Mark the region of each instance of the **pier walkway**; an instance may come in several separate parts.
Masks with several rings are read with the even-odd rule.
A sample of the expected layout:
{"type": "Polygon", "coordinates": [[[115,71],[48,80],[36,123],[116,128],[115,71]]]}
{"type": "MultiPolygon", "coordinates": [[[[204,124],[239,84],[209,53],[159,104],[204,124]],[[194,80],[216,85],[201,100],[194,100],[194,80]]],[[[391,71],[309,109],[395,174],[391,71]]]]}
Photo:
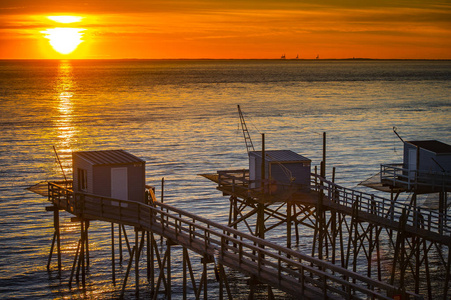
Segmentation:
{"type": "MultiPolygon", "coordinates": [[[[84,193],[74,193],[69,186],[52,182],[48,182],[48,200],[59,210],[64,210],[76,216],[80,219],[95,220],[132,226],[137,230],[150,232],[162,236],[173,243],[195,252],[210,260],[238,271],[255,279],[299,298],[312,299],[392,299],[396,296],[412,299],[420,298],[415,294],[406,292],[394,286],[365,276],[333,264],[247,234],[169,205],[157,202],[152,189],[148,189],[149,200],[148,204],[131,201],[121,200],[84,193]]],[[[323,205],[334,205],[344,210],[350,210],[358,203],[358,210],[379,222],[384,219],[395,224],[405,208],[396,206],[392,201],[388,204],[375,196],[368,199],[361,194],[341,188],[324,180],[313,188],[312,193],[324,191],[323,205]]],[[[440,216],[431,215],[423,215],[424,222],[421,228],[413,225],[416,219],[409,219],[413,230],[421,230],[434,234],[434,238],[445,237],[449,232],[448,219],[439,222],[440,216]]],[[[419,214],[413,214],[413,218],[419,218],[419,214]]]]}
{"type": "Polygon", "coordinates": [[[217,189],[228,195],[244,199],[251,199],[257,202],[261,201],[267,203],[288,202],[318,207],[319,204],[323,210],[330,210],[354,217],[360,221],[377,225],[395,231],[400,229],[412,236],[417,236],[435,243],[446,245],[451,245],[451,216],[437,211],[422,209],[409,204],[346,188],[327,180],[316,174],[311,174],[312,181],[308,190],[301,191],[291,190],[289,186],[285,186],[285,191],[280,191],[274,195],[270,195],[266,192],[261,194],[261,189],[250,189],[249,170],[229,170],[227,171],[219,171],[215,174],[204,174],[203,176],[217,183],[217,189]]]}

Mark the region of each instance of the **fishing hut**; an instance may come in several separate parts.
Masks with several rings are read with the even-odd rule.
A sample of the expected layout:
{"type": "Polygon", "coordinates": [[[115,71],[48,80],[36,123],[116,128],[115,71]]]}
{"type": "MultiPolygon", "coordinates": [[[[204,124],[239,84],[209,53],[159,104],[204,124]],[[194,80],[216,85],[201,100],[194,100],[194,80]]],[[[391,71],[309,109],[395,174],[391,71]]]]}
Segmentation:
{"type": "Polygon", "coordinates": [[[422,141],[404,141],[403,163],[395,164],[382,164],[380,176],[381,184],[389,187],[401,189],[405,191],[414,191],[417,193],[426,193],[439,192],[451,189],[451,145],[435,140],[426,140],[422,141]]]}
{"type": "Polygon", "coordinates": [[[261,188],[265,183],[260,180],[262,178],[267,178],[266,183],[269,193],[274,194],[281,194],[290,190],[308,190],[310,185],[311,160],[290,150],[269,150],[264,153],[264,159],[262,151],[249,151],[249,169],[250,189],[256,189],[261,188]],[[262,175],[263,167],[264,169],[264,174],[262,175]]]}
{"type": "Polygon", "coordinates": [[[81,192],[123,200],[130,200],[145,203],[145,161],[123,150],[104,150],[102,151],[80,151],[72,153],[73,177],[73,191],[76,193],[81,192]]]}
{"type": "Polygon", "coordinates": [[[427,283],[430,299],[432,294],[430,267],[428,257],[428,253],[431,248],[441,249],[438,254],[443,257],[448,256],[448,262],[444,263],[445,269],[445,295],[449,290],[451,274],[451,261],[450,220],[448,194],[451,190],[451,145],[435,140],[405,141],[393,130],[403,143],[403,154],[401,163],[387,164],[381,164],[379,173],[360,184],[381,191],[390,193],[393,206],[390,210],[403,207],[400,217],[402,220],[397,231],[395,246],[395,255],[393,259],[393,265],[398,264],[401,271],[396,274],[394,270],[391,275],[391,283],[396,279],[401,280],[407,275],[406,265],[415,265],[413,281],[417,290],[422,283],[427,283]],[[421,232],[427,228],[434,228],[433,232],[421,232]],[[413,228],[415,229],[415,233],[409,231],[413,228]],[[401,199],[406,198],[403,205],[401,199]],[[399,196],[405,193],[405,197],[399,196]],[[418,279],[423,276],[422,280],[418,279]]]}

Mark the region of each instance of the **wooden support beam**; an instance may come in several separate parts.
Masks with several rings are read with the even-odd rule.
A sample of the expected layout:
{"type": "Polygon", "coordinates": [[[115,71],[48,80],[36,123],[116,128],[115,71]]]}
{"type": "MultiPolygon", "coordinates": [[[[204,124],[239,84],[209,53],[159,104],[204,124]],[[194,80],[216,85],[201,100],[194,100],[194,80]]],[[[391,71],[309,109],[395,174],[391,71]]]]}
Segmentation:
{"type": "Polygon", "coordinates": [[[70,277],[69,282],[69,287],[71,287],[73,277],[75,269],[78,259],[79,251],[80,249],[81,239],[79,239],[77,246],[73,263],[70,277]]]}
{"type": "Polygon", "coordinates": [[[287,248],[291,248],[291,226],[292,220],[291,222],[292,213],[291,211],[292,205],[289,201],[286,205],[287,205],[287,248]]]}
{"type": "Polygon", "coordinates": [[[118,235],[119,243],[119,260],[121,264],[123,260],[122,242],[122,225],[118,223],[118,227],[119,233],[118,232],[119,237],[118,235]]]}
{"type": "MultiPolygon", "coordinates": [[[[139,259],[140,255],[139,251],[137,251],[135,257],[135,293],[137,300],[139,297],[139,259]]],[[[138,249],[139,245],[139,233],[138,228],[135,227],[135,249],[138,249]]]]}
{"type": "Polygon", "coordinates": [[[111,245],[112,263],[112,278],[113,284],[115,287],[116,282],[115,277],[115,246],[114,227],[114,223],[111,223],[111,245]]]}
{"type": "Polygon", "coordinates": [[[60,276],[61,274],[61,270],[62,266],[61,259],[61,245],[60,230],[59,211],[60,210],[54,210],[54,228],[56,236],[57,244],[57,251],[58,265],[58,269],[60,276]]]}
{"type": "Polygon", "coordinates": [[[56,231],[54,231],[53,236],[52,242],[49,255],[48,260],[47,266],[47,270],[51,269],[50,268],[51,260],[53,252],[54,247],[57,234],[56,231]]]}
{"type": "Polygon", "coordinates": [[[183,251],[182,264],[182,277],[183,283],[182,281],[183,289],[183,299],[186,300],[187,298],[187,273],[186,275],[187,267],[187,262],[188,256],[187,251],[185,247],[183,247],[182,253],[183,251]]]}
{"type": "Polygon", "coordinates": [[[227,278],[226,274],[225,273],[224,268],[222,264],[219,264],[220,269],[221,281],[225,283],[223,284],[225,285],[228,297],[229,300],[231,300],[233,299],[229,284],[227,278]]]}
{"type": "MultiPolygon", "coordinates": [[[[446,268],[445,282],[443,292],[443,299],[446,299],[450,293],[450,289],[451,271],[451,239],[450,242],[448,244],[448,257],[447,261],[446,268]]],[[[428,275],[428,287],[430,283],[429,277],[428,275]]],[[[431,294],[430,288],[429,290],[429,294],[431,294]]],[[[429,299],[432,299],[431,295],[430,297],[429,295],[429,299]]]]}
{"type": "Polygon", "coordinates": [[[166,289],[167,294],[166,295],[168,300],[171,300],[172,296],[172,288],[171,283],[172,285],[171,266],[171,243],[168,239],[166,244],[167,248],[166,250],[167,252],[167,283],[168,281],[167,287],[167,291],[166,289]]]}
{"type": "MultiPolygon", "coordinates": [[[[153,299],[156,300],[157,298],[157,297],[161,283],[164,279],[164,270],[168,256],[168,251],[166,251],[164,256],[162,264],[160,266],[160,272],[156,285],[155,292],[153,296],[153,299]]],[[[166,294],[168,290],[168,285],[166,284],[165,283],[166,289],[166,294]]]]}
{"type": "Polygon", "coordinates": [[[89,233],[90,220],[85,220],[85,228],[84,233],[85,237],[86,249],[85,254],[86,252],[86,265],[89,270],[90,261],[89,252],[89,238],[88,231],[89,233]]]}
{"type": "Polygon", "coordinates": [[[137,253],[137,248],[138,247],[134,246],[130,256],[130,259],[127,268],[123,283],[121,290],[121,294],[120,298],[122,299],[124,298],[125,290],[125,289],[130,271],[132,266],[133,260],[133,258],[135,254],[136,251],[137,253]]]}
{"type": "Polygon", "coordinates": [[[151,273],[151,253],[150,236],[150,232],[148,231],[146,231],[146,250],[147,257],[146,261],[147,267],[147,278],[148,282],[150,281],[151,273]]]}
{"type": "Polygon", "coordinates": [[[82,278],[82,285],[84,289],[86,284],[85,264],[85,253],[86,237],[85,230],[86,232],[85,226],[85,222],[83,221],[80,222],[81,234],[81,250],[80,254],[82,278]]]}
{"type": "Polygon", "coordinates": [[[132,249],[131,248],[127,234],[126,229],[125,231],[125,227],[122,223],[121,227],[122,226],[123,235],[124,235],[126,242],[127,247],[130,255],[131,256],[132,249]]]}
{"type": "Polygon", "coordinates": [[[149,232],[148,240],[150,235],[150,246],[148,243],[148,247],[150,247],[150,260],[151,258],[150,267],[150,277],[151,293],[152,295],[155,291],[155,279],[154,275],[155,273],[154,254],[154,248],[155,240],[153,232],[149,232]]]}

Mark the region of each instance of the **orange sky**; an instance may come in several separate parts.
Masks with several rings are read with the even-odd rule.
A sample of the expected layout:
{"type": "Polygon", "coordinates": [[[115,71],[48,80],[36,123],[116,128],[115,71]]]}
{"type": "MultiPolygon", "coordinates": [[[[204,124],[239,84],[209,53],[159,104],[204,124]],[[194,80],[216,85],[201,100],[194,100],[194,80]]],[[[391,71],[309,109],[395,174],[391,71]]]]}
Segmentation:
{"type": "Polygon", "coordinates": [[[451,4],[449,0],[410,1],[386,0],[372,1],[343,0],[309,1],[295,0],[228,0],[224,1],[206,0],[88,0],[1,0],[0,5],[0,59],[57,58],[146,58],[151,59],[172,58],[278,58],[284,53],[288,59],[296,57],[312,59],[318,55],[322,58],[352,58],[423,59],[451,59],[451,4]],[[55,27],[83,28],[83,41],[71,54],[63,55],[54,50],[42,32],[55,27]],[[59,24],[46,17],[60,15],[83,16],[79,23],[59,24]]]}

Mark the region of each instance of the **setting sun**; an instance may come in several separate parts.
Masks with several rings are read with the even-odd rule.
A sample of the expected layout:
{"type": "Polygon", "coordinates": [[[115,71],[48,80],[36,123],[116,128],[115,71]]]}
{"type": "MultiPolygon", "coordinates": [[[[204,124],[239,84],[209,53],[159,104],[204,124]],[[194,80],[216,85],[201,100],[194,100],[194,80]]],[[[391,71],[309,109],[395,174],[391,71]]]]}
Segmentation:
{"type": "MultiPolygon", "coordinates": [[[[81,28],[65,27],[59,27],[55,28],[51,28],[41,31],[48,40],[53,49],[61,54],[65,55],[69,54],[74,51],[83,40],[82,40],[85,29],[81,28]]],[[[80,16],[61,15],[63,16],[47,16],[47,19],[59,23],[68,24],[80,22],[84,18],[80,16]]]]}
{"type": "Polygon", "coordinates": [[[77,48],[79,44],[83,42],[82,38],[84,33],[82,32],[86,30],[82,28],[51,28],[53,29],[48,29],[42,32],[45,38],[49,39],[50,44],[54,50],[62,54],[68,54],[72,52],[77,48]]]}

